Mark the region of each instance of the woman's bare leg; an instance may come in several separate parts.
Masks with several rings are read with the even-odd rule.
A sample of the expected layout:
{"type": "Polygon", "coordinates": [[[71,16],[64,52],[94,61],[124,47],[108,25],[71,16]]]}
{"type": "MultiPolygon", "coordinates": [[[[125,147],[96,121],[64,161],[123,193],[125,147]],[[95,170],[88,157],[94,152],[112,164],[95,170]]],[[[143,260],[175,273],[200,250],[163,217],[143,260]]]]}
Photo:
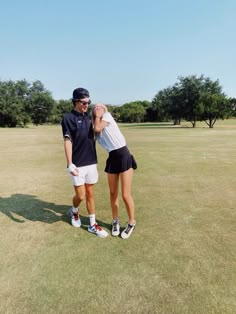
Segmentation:
{"type": "Polygon", "coordinates": [[[130,169],[124,172],[120,173],[121,182],[122,196],[123,199],[125,204],[129,219],[129,224],[133,224],[135,223],[134,216],[134,202],[131,193],[132,182],[133,174],[133,168],[130,168],[130,169]]]}
{"type": "Polygon", "coordinates": [[[117,220],[119,216],[119,202],[118,198],[119,182],[119,174],[112,174],[108,173],[108,181],[110,192],[110,201],[112,212],[112,214],[113,220],[117,220]]]}

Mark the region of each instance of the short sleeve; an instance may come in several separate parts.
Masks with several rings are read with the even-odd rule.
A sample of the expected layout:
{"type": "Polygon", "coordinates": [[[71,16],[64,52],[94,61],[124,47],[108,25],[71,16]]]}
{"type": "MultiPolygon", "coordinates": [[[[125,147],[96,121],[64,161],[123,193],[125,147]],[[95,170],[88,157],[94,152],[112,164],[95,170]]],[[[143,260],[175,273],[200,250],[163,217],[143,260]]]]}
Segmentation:
{"type": "Polygon", "coordinates": [[[69,124],[68,118],[67,120],[65,116],[64,115],[61,122],[63,137],[66,138],[70,138],[71,141],[72,139],[71,134],[69,124]]]}
{"type": "Polygon", "coordinates": [[[102,117],[102,120],[107,122],[110,123],[114,120],[112,116],[109,112],[105,112],[102,117]]]}

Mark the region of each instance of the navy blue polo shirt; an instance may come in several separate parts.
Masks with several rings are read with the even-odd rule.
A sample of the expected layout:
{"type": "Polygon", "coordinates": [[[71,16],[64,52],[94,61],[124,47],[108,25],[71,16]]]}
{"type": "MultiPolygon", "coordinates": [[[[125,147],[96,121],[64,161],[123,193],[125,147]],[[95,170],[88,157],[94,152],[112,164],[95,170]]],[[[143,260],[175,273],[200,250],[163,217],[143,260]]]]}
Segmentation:
{"type": "Polygon", "coordinates": [[[81,113],[73,110],[69,113],[64,114],[61,123],[63,135],[64,139],[66,137],[70,138],[72,145],[72,163],[76,165],[77,167],[86,166],[97,163],[97,156],[96,152],[95,143],[94,133],[93,129],[90,115],[87,113],[81,113]]]}

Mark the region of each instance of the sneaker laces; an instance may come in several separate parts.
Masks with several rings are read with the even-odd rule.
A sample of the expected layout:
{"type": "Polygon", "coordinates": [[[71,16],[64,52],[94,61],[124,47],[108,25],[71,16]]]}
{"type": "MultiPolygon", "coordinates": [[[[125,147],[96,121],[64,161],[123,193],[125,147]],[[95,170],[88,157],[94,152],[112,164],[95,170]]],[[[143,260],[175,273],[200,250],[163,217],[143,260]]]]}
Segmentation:
{"type": "Polygon", "coordinates": [[[73,212],[73,216],[74,220],[78,220],[79,216],[78,212],[73,212]]]}
{"type": "Polygon", "coordinates": [[[114,232],[118,231],[118,226],[119,222],[118,221],[114,221],[116,222],[113,222],[112,228],[113,226],[113,231],[116,231],[114,232]]]}
{"type": "Polygon", "coordinates": [[[133,227],[133,225],[128,224],[126,228],[125,233],[128,234],[133,227]]]}
{"type": "Polygon", "coordinates": [[[96,230],[100,231],[104,230],[96,223],[92,226],[95,228],[96,228],[96,230]]]}

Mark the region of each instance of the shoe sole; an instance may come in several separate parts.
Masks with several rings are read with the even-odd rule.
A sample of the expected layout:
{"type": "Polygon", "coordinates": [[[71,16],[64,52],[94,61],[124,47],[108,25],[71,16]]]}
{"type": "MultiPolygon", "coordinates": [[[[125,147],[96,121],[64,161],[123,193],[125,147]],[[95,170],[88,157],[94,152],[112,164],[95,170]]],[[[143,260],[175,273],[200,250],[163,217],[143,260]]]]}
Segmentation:
{"type": "Polygon", "coordinates": [[[101,238],[105,238],[108,237],[108,233],[107,235],[101,235],[97,234],[95,235],[101,238]]]}
{"type": "Polygon", "coordinates": [[[120,235],[120,232],[116,232],[118,233],[112,233],[111,232],[112,236],[116,237],[120,235]]]}
{"type": "Polygon", "coordinates": [[[108,233],[105,235],[98,234],[95,232],[88,229],[88,233],[89,232],[96,235],[97,236],[101,238],[105,238],[108,237],[108,233]]]}
{"type": "Polygon", "coordinates": [[[71,225],[76,228],[80,228],[81,227],[81,223],[78,225],[76,225],[71,222],[71,225]]]}

